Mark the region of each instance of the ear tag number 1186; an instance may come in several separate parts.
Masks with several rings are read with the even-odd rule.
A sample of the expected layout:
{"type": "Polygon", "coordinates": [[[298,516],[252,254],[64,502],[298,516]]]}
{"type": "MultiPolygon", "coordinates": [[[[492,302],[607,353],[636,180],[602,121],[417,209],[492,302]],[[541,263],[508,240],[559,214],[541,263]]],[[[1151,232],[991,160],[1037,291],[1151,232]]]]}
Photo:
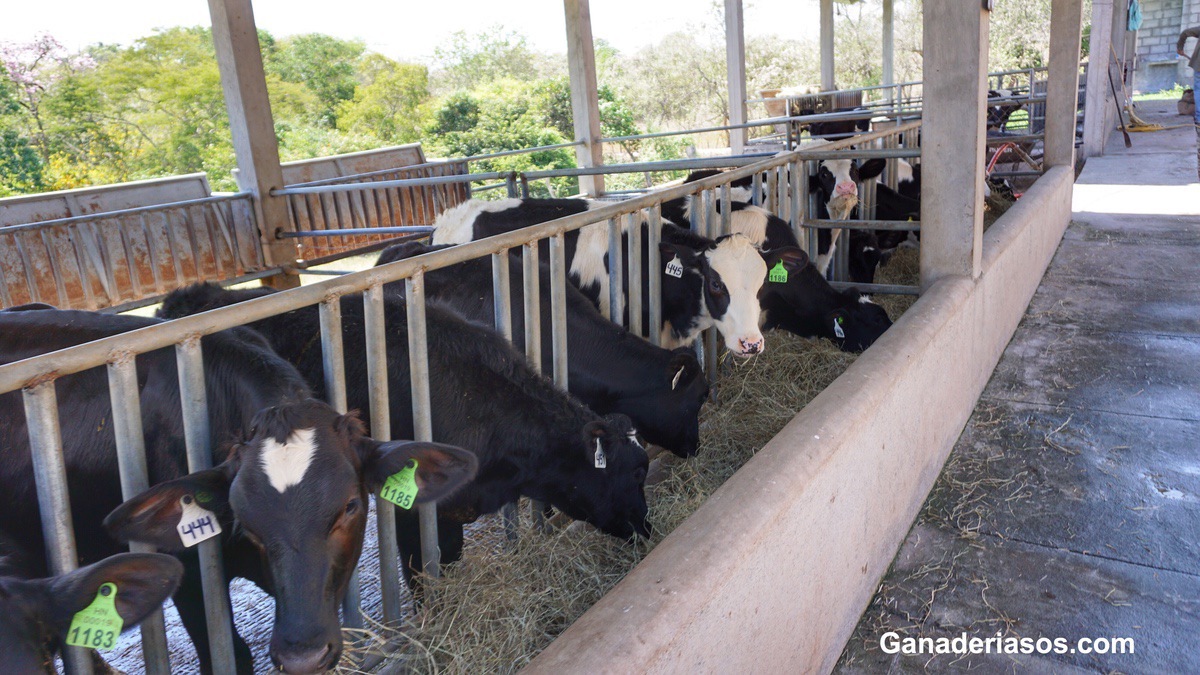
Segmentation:
{"type": "Polygon", "coordinates": [[[108,582],[101,585],[95,598],[90,605],[74,615],[67,634],[66,645],[106,650],[112,649],[125,623],[115,608],[117,589],[116,583],[108,582]]]}

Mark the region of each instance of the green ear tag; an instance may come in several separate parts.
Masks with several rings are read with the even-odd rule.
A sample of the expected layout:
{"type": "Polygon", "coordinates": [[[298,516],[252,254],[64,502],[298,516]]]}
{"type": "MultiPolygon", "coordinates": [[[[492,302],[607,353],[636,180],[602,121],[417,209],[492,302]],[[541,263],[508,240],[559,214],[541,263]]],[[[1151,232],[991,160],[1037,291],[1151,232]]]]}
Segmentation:
{"type": "Polygon", "coordinates": [[[411,509],[418,492],[418,488],[415,476],[416,469],[418,464],[416,460],[409,460],[408,464],[404,469],[388,477],[380,493],[380,497],[404,509],[411,509]]]}
{"type": "Polygon", "coordinates": [[[123,620],[116,610],[115,605],[117,586],[110,581],[101,585],[93,602],[74,616],[67,634],[66,644],[73,646],[109,650],[114,647],[124,624],[123,620]]]}
{"type": "Polygon", "coordinates": [[[770,271],[768,277],[770,283],[787,283],[788,279],[788,273],[781,259],[770,271]]]}

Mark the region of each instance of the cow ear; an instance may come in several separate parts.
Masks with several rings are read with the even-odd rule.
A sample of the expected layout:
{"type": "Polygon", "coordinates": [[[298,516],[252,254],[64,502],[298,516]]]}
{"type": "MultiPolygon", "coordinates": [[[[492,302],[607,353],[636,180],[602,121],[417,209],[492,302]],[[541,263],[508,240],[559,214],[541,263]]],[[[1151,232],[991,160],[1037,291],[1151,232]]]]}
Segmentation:
{"type": "Polygon", "coordinates": [[[448,247],[450,245],[431,245],[415,241],[396,244],[388,247],[381,252],[374,266],[379,266],[448,247]]]}
{"type": "Polygon", "coordinates": [[[218,521],[228,523],[232,520],[229,504],[229,486],[237,470],[237,456],[234,452],[227,461],[216,468],[197,472],[159,484],[120,505],[104,519],[103,524],[109,534],[122,543],[139,542],[150,544],[164,551],[183,551],[186,547],[177,530],[183,516],[182,498],[189,497],[199,507],[216,514],[218,521]]]}
{"type": "Polygon", "coordinates": [[[784,264],[785,268],[792,272],[803,270],[809,264],[810,260],[807,254],[801,248],[788,246],[772,249],[762,254],[769,270],[781,260],[784,264]]]}
{"type": "Polygon", "coordinates": [[[75,614],[89,606],[96,598],[104,584],[111,583],[116,585],[115,608],[124,622],[123,630],[128,630],[145,619],[154,610],[161,608],[162,604],[178,587],[183,575],[183,565],[170,555],[147,553],[126,553],[112,556],[94,564],[49,580],[49,596],[54,605],[49,619],[55,633],[60,636],[66,632],[75,614]]]}
{"type": "Polygon", "coordinates": [[[814,193],[820,190],[821,188],[819,175],[809,175],[809,186],[810,192],[814,193]]]}
{"type": "Polygon", "coordinates": [[[886,159],[880,158],[874,158],[864,161],[858,169],[860,180],[868,180],[880,176],[886,166],[886,159]]]}
{"type": "Polygon", "coordinates": [[[416,462],[415,478],[417,487],[415,503],[436,501],[450,495],[461,486],[474,478],[478,468],[478,460],[474,453],[455,446],[429,442],[407,441],[378,442],[364,458],[363,475],[368,491],[376,494],[390,477],[409,467],[412,460],[416,462]]]}
{"type": "Polygon", "coordinates": [[[674,351],[667,367],[666,374],[671,383],[672,391],[686,389],[701,371],[698,361],[694,353],[689,348],[681,348],[674,351]]]}

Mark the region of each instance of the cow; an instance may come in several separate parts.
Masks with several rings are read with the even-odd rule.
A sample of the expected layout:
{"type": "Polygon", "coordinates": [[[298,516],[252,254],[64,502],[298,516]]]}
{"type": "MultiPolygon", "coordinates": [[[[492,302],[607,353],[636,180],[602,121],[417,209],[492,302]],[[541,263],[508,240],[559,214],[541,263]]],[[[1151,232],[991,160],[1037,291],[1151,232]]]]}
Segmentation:
{"type": "MultiPolygon", "coordinates": [[[[245,577],[276,597],[276,616],[270,648],[272,662],[286,672],[310,672],[331,667],[339,659],[342,645],[337,609],[360,553],[365,524],[365,497],[415,457],[422,500],[438,498],[472,476],[474,458],[463,450],[410,442],[378,443],[366,437],[354,415],[339,415],[323,402],[314,400],[298,372],[243,328],[203,337],[204,373],[215,469],[189,474],[174,349],[157,350],[136,357],[150,490],[123,504],[108,384],[104,369],[92,369],[59,378],[57,389],[67,483],[80,562],[89,563],[122,550],[118,542],[143,541],[177,553],[187,572],[173,600],[195,645],[201,670],[212,672],[197,556],[179,534],[185,496],[217,519],[226,577],[245,577]]],[[[9,572],[29,578],[47,575],[48,569],[21,393],[0,394],[0,487],[6,496],[0,503],[0,537],[15,551],[9,572]]],[[[0,314],[0,363],[7,363],[160,323],[157,319],[66,310],[33,310],[0,314]]],[[[235,631],[235,654],[240,672],[252,672],[251,652],[235,631]]]]}
{"type": "MultiPolygon", "coordinates": [[[[461,558],[464,525],[523,496],[544,502],[615,537],[650,536],[643,486],[649,461],[628,418],[617,413],[601,417],[531,369],[525,358],[494,330],[468,320],[433,300],[425,306],[433,438],[471,450],[480,460],[476,479],[443,503],[437,514],[443,564],[461,558]]],[[[279,355],[293,363],[319,396],[325,394],[318,308],[308,307],[251,323],[250,327],[261,332],[279,355]]],[[[406,303],[394,293],[384,293],[390,435],[410,438],[414,431],[409,359],[406,303]]],[[[178,317],[267,295],[273,290],[264,288],[227,290],[211,284],[198,284],[170,293],[159,312],[164,317],[178,317]]],[[[361,349],[346,349],[345,360],[348,405],[366,412],[371,409],[366,353],[361,349]]],[[[414,511],[397,511],[397,530],[405,578],[413,585],[412,572],[422,570],[418,517],[414,511]]],[[[365,345],[366,330],[363,297],[354,293],[341,298],[343,334],[348,345],[365,345]]]]}
{"type": "MultiPolygon", "coordinates": [[[[761,353],[765,345],[758,327],[759,310],[756,296],[766,275],[762,259],[749,241],[740,236],[726,236],[711,240],[691,234],[671,224],[663,223],[661,233],[663,261],[661,295],[664,323],[660,328],[661,344],[669,349],[690,344],[703,330],[716,326],[730,352],[742,358],[761,353]]],[[[571,199],[512,199],[493,202],[468,201],[443,213],[435,223],[434,244],[462,243],[597,208],[604,204],[571,199]]],[[[568,233],[565,240],[570,279],[607,314],[608,300],[608,223],[596,223],[568,233]]],[[[643,298],[648,294],[648,275],[643,275],[643,298]]],[[[644,242],[642,253],[643,270],[649,257],[644,242]]],[[[628,218],[619,218],[622,233],[628,226],[628,218]]],[[[648,303],[644,303],[644,318],[648,322],[648,303]]],[[[543,241],[543,257],[549,249],[543,241]]],[[[639,225],[645,230],[649,223],[639,225]]]]}
{"type": "Polygon", "coordinates": [[[183,566],[175,557],[153,553],[125,553],[112,556],[82,568],[50,578],[28,579],[12,576],[0,576],[0,668],[6,673],[28,674],[37,673],[56,674],[55,655],[65,642],[76,614],[86,609],[101,597],[110,598],[123,626],[116,631],[99,630],[77,627],[72,642],[81,641],[107,649],[113,645],[118,632],[130,629],[144,620],[176,590],[183,575],[183,566]]]}
{"type": "MultiPolygon", "coordinates": [[[[868,117],[859,119],[829,120],[811,122],[808,126],[810,136],[814,138],[823,138],[830,141],[842,140],[870,130],[871,121],[868,117]]],[[[839,112],[846,113],[852,112],[863,113],[870,111],[866,106],[846,109],[838,109],[831,112],[837,113],[839,112]]]]}
{"type": "Polygon", "coordinates": [[[786,247],[768,252],[780,265],[772,268],[772,279],[765,285],[761,299],[763,310],[763,329],[780,328],[804,337],[823,337],[833,341],[841,350],[856,352],[864,350],[872,344],[890,327],[892,322],[884,309],[854,289],[839,291],[833,289],[800,248],[786,247]],[[775,280],[780,271],[786,272],[786,279],[775,280]]]}
{"type": "Polygon", "coordinates": [[[1006,89],[987,90],[988,104],[986,111],[986,127],[989,132],[1002,132],[1012,114],[1023,107],[1023,102],[1013,100],[1014,91],[1006,89]]]}
{"type": "MultiPolygon", "coordinates": [[[[604,318],[588,298],[570,283],[565,283],[568,384],[569,392],[598,414],[620,413],[628,416],[645,439],[682,457],[694,456],[699,442],[699,413],[710,389],[693,351],[685,348],[670,350],[657,347],[604,318]]],[[[492,266],[487,259],[475,259],[440,269],[426,271],[424,279],[426,297],[440,301],[470,319],[494,326],[492,266]]],[[[544,260],[539,265],[542,337],[542,373],[553,372],[550,294],[550,267],[544,260]]],[[[518,349],[524,349],[525,335],[521,268],[515,263],[510,265],[511,324],[513,340],[518,349]]],[[[384,249],[375,264],[382,265],[450,246],[406,242],[384,249]]],[[[387,285],[388,292],[399,290],[387,285]]]]}

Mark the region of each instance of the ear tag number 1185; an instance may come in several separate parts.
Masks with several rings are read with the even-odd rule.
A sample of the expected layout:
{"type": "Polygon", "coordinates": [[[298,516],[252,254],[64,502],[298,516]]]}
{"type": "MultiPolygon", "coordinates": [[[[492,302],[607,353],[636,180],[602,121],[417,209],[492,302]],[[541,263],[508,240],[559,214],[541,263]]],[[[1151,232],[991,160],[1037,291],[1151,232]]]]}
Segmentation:
{"type": "Polygon", "coordinates": [[[415,474],[418,464],[417,460],[409,460],[408,465],[400,471],[388,477],[383,486],[380,493],[381,498],[404,509],[411,509],[413,505],[418,492],[418,486],[415,478],[415,474]]]}
{"type": "Polygon", "coordinates": [[[90,605],[74,615],[67,634],[66,645],[106,650],[112,649],[125,623],[115,608],[117,589],[116,583],[108,582],[101,585],[95,598],[90,605]]]}

